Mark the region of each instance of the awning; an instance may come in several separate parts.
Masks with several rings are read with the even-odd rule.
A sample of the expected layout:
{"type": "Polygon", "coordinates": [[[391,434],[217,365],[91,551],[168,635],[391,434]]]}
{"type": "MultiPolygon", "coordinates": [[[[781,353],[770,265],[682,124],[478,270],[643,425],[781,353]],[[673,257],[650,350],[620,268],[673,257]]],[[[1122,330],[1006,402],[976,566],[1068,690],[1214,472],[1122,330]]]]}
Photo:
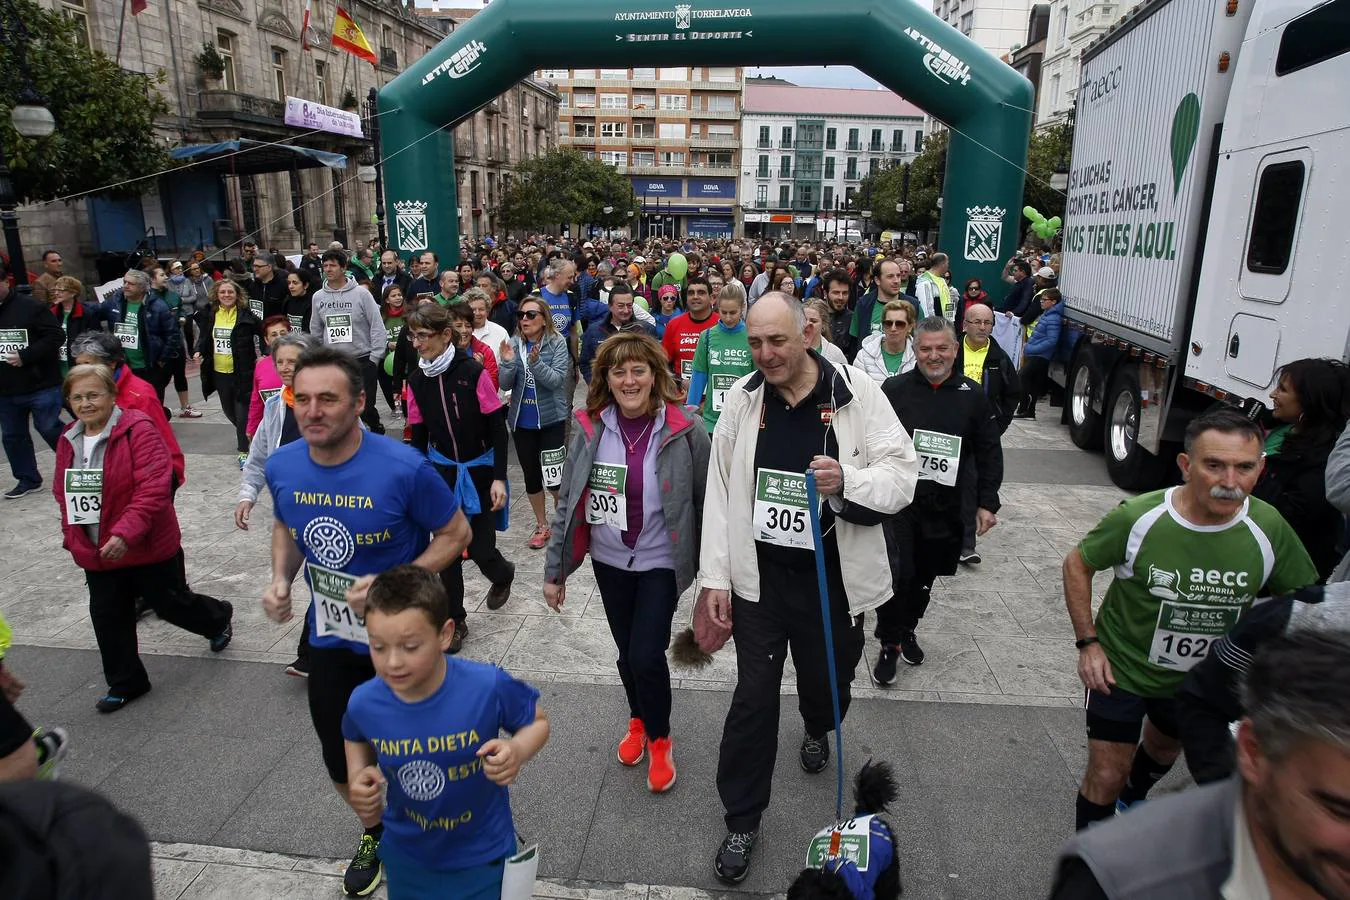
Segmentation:
{"type": "Polygon", "coordinates": [[[197,168],[221,174],[249,175],[291,170],[324,167],[341,170],[347,168],[347,157],[341,154],[287,144],[271,144],[248,139],[238,139],[210,144],[187,145],[172,149],[169,154],[173,160],[197,162],[197,168]]]}

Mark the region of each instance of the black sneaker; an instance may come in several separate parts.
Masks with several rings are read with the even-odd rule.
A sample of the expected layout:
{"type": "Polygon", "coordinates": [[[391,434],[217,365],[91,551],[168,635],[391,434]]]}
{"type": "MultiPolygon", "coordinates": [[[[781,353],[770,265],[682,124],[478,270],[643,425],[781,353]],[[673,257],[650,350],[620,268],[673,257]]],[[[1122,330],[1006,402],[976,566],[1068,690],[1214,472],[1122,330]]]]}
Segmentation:
{"type": "Polygon", "coordinates": [[[486,596],[485,604],[488,610],[493,611],[500,609],[509,599],[515,572],[515,563],[507,563],[511,568],[511,577],[505,583],[492,585],[486,596]]]}
{"type": "Polygon", "coordinates": [[[465,639],[468,635],[467,623],[456,621],[453,636],[448,651],[451,654],[458,654],[461,650],[465,639]]]}
{"type": "Polygon", "coordinates": [[[824,770],[828,764],[830,757],[830,748],[828,735],[818,738],[806,734],[803,739],[800,750],[799,757],[800,764],[803,770],[810,774],[816,774],[824,770]]]}
{"type": "Polygon", "coordinates": [[[897,663],[900,656],[900,649],[898,645],[892,644],[882,644],[880,654],[873,671],[873,680],[880,685],[889,685],[895,682],[897,671],[897,663]]]}
{"type": "Polygon", "coordinates": [[[899,647],[901,659],[908,665],[917,666],[922,664],[925,658],[924,652],[918,643],[914,632],[909,632],[901,636],[899,647]]]}
{"type": "Polygon", "coordinates": [[[12,500],[17,499],[39,490],[41,487],[41,483],[28,483],[20,482],[2,495],[4,499],[12,500]]]}
{"type": "Polygon", "coordinates": [[[716,877],[725,883],[736,884],[744,880],[748,873],[757,832],[752,830],[747,832],[729,832],[720,846],[714,865],[716,877]]]}
{"type": "Polygon", "coordinates": [[[123,694],[114,694],[110,692],[99,699],[96,703],[96,710],[100,713],[109,714],[120,710],[133,701],[149,692],[150,687],[148,686],[141,690],[123,694]]]}
{"type": "Polygon", "coordinates": [[[285,667],[285,674],[298,677],[308,678],[310,673],[309,660],[305,657],[297,657],[295,661],[285,667]]]}
{"type": "Polygon", "coordinates": [[[342,888],[344,895],[351,897],[366,896],[374,892],[382,880],[383,867],[378,855],[379,839],[369,833],[365,833],[351,862],[345,871],[342,888]]]}
{"type": "Polygon", "coordinates": [[[982,561],[981,555],[974,549],[962,550],[959,559],[959,563],[967,565],[979,565],[982,561]]]}
{"type": "Polygon", "coordinates": [[[210,648],[212,652],[220,653],[227,648],[231,641],[233,633],[232,626],[233,607],[229,601],[221,601],[227,612],[227,622],[224,629],[214,637],[210,639],[210,648]]]}
{"type": "Polygon", "coordinates": [[[147,603],[143,597],[137,597],[135,600],[135,614],[138,621],[153,612],[153,608],[147,603]]]}

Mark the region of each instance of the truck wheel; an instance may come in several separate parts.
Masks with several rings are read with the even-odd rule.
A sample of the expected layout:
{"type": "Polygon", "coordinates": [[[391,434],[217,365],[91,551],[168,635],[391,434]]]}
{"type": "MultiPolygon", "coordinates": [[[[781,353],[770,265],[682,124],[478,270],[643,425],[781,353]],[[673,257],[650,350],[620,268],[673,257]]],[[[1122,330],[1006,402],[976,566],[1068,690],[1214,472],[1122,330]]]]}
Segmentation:
{"type": "Polygon", "coordinates": [[[1082,348],[1074,356],[1066,381],[1066,411],[1071,440],[1078,448],[1086,450],[1099,450],[1103,444],[1103,433],[1101,417],[1092,407],[1093,396],[1099,389],[1099,376],[1092,362],[1090,349],[1082,348]]]}
{"type": "Polygon", "coordinates": [[[1159,459],[1139,446],[1137,439],[1140,410],[1140,391],[1137,374],[1133,366],[1127,364],[1120,367],[1112,378],[1104,407],[1102,435],[1108,472],[1114,484],[1126,490],[1148,490],[1161,486],[1164,468],[1159,459]]]}

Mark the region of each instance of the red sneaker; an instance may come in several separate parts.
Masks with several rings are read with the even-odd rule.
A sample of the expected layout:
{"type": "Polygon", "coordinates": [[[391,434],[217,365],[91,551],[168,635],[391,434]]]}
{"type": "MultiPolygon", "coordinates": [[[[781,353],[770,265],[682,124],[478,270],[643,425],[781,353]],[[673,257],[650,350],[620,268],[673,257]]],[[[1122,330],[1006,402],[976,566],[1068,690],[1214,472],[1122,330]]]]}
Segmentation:
{"type": "Polygon", "coordinates": [[[654,793],[662,793],[671,789],[676,782],[676,771],[672,754],[672,743],[669,737],[651,739],[649,760],[648,781],[649,789],[654,793]]]}
{"type": "Polygon", "coordinates": [[[628,734],[618,743],[618,759],[624,766],[635,766],[643,760],[647,742],[641,718],[631,718],[629,722],[628,734]]]}

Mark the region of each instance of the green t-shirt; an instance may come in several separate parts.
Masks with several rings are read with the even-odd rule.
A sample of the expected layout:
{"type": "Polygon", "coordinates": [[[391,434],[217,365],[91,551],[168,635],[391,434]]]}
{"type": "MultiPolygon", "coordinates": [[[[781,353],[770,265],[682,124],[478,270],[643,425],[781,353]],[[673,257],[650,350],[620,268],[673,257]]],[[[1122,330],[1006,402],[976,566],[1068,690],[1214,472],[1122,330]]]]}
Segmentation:
{"type": "Polygon", "coordinates": [[[1318,574],[1306,550],[1290,526],[1272,506],[1252,496],[1234,520],[1222,526],[1197,526],[1183,519],[1171,503],[1175,487],[1129,498],[1105,516],[1077,545],[1082,558],[1093,570],[1114,569],[1114,576],[1098,614],[1096,628],[1119,688],[1149,699],[1174,697],[1188,671],[1206,656],[1212,643],[1227,633],[1258,596],[1283,593],[1317,582],[1318,574]]]}
{"type": "Polygon", "coordinates": [[[878,301],[873,304],[871,314],[871,320],[868,334],[862,335],[858,335],[858,321],[856,315],[853,318],[850,327],[850,336],[865,338],[871,335],[882,331],[882,322],[885,312],[885,303],[878,301]]]}
{"type": "Polygon", "coordinates": [[[892,353],[885,349],[884,343],[879,348],[881,352],[886,370],[889,374],[894,375],[899,372],[905,356],[904,349],[899,353],[892,353]]]}
{"type": "Polygon", "coordinates": [[[1264,446],[1264,453],[1268,456],[1278,455],[1282,450],[1283,445],[1292,429],[1292,425],[1284,425],[1272,429],[1268,434],[1264,446]]]}
{"type": "Polygon", "coordinates": [[[134,370],[142,370],[148,367],[145,355],[145,347],[146,336],[139,324],[139,313],[142,302],[127,301],[125,314],[118,335],[124,349],[127,365],[134,370]]]}
{"type": "Polygon", "coordinates": [[[704,423],[710,434],[713,430],[720,415],[726,391],[740,378],[754,369],[746,333],[743,328],[729,333],[718,324],[702,333],[697,345],[692,366],[692,372],[702,372],[707,374],[707,385],[703,398],[688,397],[689,404],[696,405],[702,400],[704,423]]]}
{"type": "Polygon", "coordinates": [[[384,316],[383,319],[388,335],[388,343],[396,345],[405,323],[405,316],[384,316]]]}

